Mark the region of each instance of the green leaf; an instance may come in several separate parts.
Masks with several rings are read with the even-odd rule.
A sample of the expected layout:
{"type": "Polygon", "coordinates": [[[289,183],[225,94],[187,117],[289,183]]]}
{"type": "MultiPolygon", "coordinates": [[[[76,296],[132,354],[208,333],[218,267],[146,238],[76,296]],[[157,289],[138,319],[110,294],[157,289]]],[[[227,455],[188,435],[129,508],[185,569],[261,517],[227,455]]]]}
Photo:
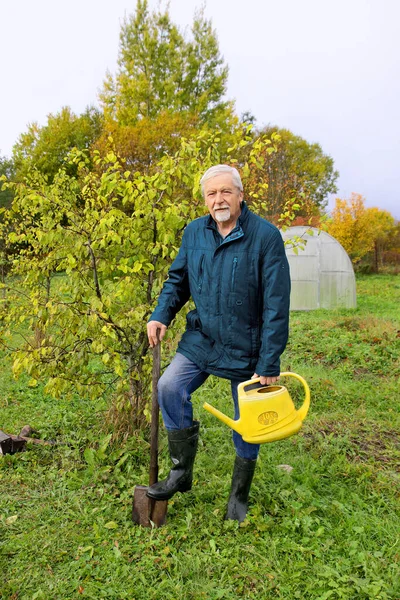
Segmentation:
{"type": "Polygon", "coordinates": [[[86,448],[84,452],[84,458],[87,464],[92,467],[95,465],[95,451],[91,448],[86,448]]]}

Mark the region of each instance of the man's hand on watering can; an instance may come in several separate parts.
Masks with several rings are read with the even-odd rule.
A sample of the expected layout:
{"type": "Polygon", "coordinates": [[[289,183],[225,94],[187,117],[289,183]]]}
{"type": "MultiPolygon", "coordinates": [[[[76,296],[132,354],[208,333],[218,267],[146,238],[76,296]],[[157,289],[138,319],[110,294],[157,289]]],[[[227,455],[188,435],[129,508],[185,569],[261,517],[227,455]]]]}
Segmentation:
{"type": "Polygon", "coordinates": [[[259,376],[259,375],[255,373],[252,377],[252,379],[259,378],[260,378],[260,384],[263,385],[270,385],[275,383],[278,382],[279,378],[279,376],[259,376]]]}
{"type": "Polygon", "coordinates": [[[147,332],[149,343],[151,348],[153,348],[157,345],[158,341],[161,341],[165,335],[167,328],[167,326],[160,322],[156,321],[149,321],[147,325],[147,332]],[[158,331],[160,333],[157,335],[158,331]]]}

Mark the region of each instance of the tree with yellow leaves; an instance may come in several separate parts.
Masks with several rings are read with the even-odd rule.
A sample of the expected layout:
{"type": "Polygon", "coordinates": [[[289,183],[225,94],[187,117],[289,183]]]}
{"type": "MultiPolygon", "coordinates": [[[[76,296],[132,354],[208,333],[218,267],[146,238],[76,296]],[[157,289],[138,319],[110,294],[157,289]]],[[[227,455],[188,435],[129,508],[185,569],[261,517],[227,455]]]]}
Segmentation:
{"type": "Polygon", "coordinates": [[[365,208],[365,199],[361,194],[353,193],[348,200],[337,198],[334,210],[332,212],[332,217],[327,226],[328,231],[333,237],[339,241],[349,255],[353,263],[357,263],[369,252],[375,249],[375,268],[378,269],[378,262],[379,248],[381,243],[395,226],[395,221],[392,215],[387,211],[376,208],[365,208]]]}

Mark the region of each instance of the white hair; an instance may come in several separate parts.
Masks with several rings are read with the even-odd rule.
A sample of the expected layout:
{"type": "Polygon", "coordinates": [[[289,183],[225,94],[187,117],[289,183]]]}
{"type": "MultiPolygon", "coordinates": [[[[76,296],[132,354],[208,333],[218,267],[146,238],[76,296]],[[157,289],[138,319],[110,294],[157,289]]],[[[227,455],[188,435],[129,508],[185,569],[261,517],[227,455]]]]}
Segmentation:
{"type": "Polygon", "coordinates": [[[229,173],[232,177],[233,183],[242,193],[243,187],[240,175],[236,168],[232,167],[228,165],[221,164],[221,165],[212,166],[205,172],[200,180],[200,183],[203,195],[204,197],[204,183],[209,180],[221,174],[229,173]]]}

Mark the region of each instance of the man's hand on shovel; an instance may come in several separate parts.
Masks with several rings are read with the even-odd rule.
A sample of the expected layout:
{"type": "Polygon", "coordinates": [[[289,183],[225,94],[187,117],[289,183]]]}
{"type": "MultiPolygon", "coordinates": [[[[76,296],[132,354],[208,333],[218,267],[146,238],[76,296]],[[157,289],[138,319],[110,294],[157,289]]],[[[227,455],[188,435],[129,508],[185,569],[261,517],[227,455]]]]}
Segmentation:
{"type": "Polygon", "coordinates": [[[161,341],[164,337],[167,330],[167,326],[160,322],[156,321],[149,321],[147,325],[147,332],[149,343],[151,348],[153,348],[157,345],[158,341],[162,342],[161,341]]]}

